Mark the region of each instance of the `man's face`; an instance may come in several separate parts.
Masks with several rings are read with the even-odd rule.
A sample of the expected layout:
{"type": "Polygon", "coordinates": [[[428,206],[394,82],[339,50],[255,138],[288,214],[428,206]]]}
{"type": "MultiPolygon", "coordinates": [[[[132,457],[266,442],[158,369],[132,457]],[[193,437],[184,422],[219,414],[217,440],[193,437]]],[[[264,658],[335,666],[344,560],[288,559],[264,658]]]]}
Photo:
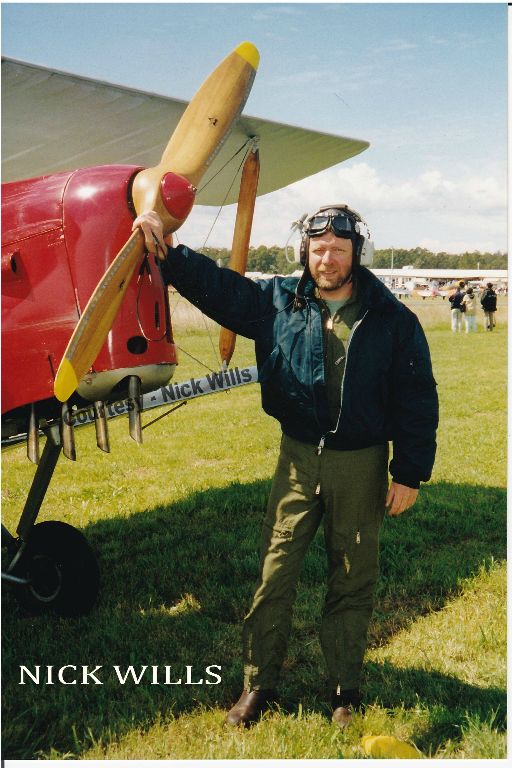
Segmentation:
{"type": "Polygon", "coordinates": [[[344,285],[352,270],[353,249],[351,240],[337,237],[330,230],[318,237],[310,238],[309,247],[309,269],[316,284],[322,291],[335,291],[344,285]]]}

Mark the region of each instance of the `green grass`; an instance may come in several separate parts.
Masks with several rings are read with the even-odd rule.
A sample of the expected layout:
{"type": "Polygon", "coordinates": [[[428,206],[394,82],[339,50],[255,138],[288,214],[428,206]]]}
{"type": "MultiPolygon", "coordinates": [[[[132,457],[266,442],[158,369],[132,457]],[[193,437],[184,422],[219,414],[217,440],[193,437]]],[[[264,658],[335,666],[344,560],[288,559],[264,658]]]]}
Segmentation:
{"type": "MultiPolygon", "coordinates": [[[[82,528],[99,556],[102,575],[101,599],[89,617],[71,620],[26,617],[8,589],[4,589],[3,653],[3,756],[7,758],[164,759],[197,758],[360,758],[362,734],[386,733],[415,742],[426,755],[436,758],[505,758],[506,410],[506,329],[500,326],[493,334],[451,335],[447,310],[440,302],[415,306],[425,320],[441,402],[438,457],[432,482],[422,488],[416,508],[398,519],[386,518],[382,533],[381,576],[365,669],[365,697],[369,707],[346,733],[329,723],[323,664],[317,634],[326,573],[321,532],[308,551],[299,585],[292,638],[280,688],[281,707],[248,732],[223,727],[224,711],[240,693],[242,674],[240,651],[241,621],[249,606],[256,577],[259,529],[277,456],[279,426],[261,412],[257,385],[196,400],[144,431],[144,447],[131,442],[125,417],[110,423],[112,454],[99,453],[91,427],[76,431],[78,462],[60,461],[39,519],[60,519],[82,528]],[[221,685],[119,685],[111,668],[115,665],[167,665],[184,678],[186,665],[193,666],[194,680],[210,664],[222,665],[221,685]],[[102,665],[103,686],[18,685],[20,665],[102,665]]],[[[3,521],[14,532],[34,469],[19,448],[3,456],[3,521]]],[[[217,368],[206,332],[180,330],[179,345],[217,368]]],[[[182,353],[176,381],[202,374],[200,367],[182,353]]],[[[234,364],[244,365],[253,362],[252,344],[239,338],[234,364]]]]}

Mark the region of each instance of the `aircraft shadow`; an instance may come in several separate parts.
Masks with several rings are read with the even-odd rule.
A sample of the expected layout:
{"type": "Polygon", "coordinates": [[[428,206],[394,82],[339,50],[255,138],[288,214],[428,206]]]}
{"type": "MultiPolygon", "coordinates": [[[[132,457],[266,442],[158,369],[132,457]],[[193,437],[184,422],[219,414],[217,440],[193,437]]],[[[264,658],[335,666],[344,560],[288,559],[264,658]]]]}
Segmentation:
{"type": "Polygon", "coordinates": [[[501,732],[506,731],[507,696],[504,690],[494,687],[479,687],[462,681],[456,677],[414,667],[398,669],[388,662],[377,664],[372,662],[367,665],[366,674],[366,692],[368,701],[387,709],[412,709],[416,707],[426,708],[429,712],[428,724],[424,731],[417,734],[414,742],[426,754],[432,753],[449,739],[457,741],[461,735],[461,728],[467,725],[468,715],[483,722],[492,723],[492,727],[501,732]]]}
{"type": "MultiPolygon", "coordinates": [[[[88,617],[71,620],[26,617],[5,590],[3,632],[4,758],[33,758],[56,750],[80,756],[106,728],[114,741],[135,727],[146,729],[157,716],[188,714],[200,707],[227,708],[240,694],[242,677],[240,653],[241,622],[250,604],[257,575],[260,526],[271,482],[266,480],[197,492],[171,505],[135,512],[126,518],[100,520],[83,530],[98,554],[103,579],[99,602],[88,617]],[[65,664],[99,666],[102,685],[19,684],[20,666],[53,665],[56,670],[65,664]],[[137,673],[147,667],[138,685],[130,678],[122,685],[114,673],[114,664],[124,672],[131,664],[137,673]],[[205,671],[210,664],[222,667],[220,685],[205,671]],[[152,681],[152,666],[157,667],[157,683],[152,681]],[[170,666],[170,676],[165,684],[165,665],[170,666]]],[[[397,519],[386,518],[381,537],[381,577],[370,635],[370,645],[381,645],[425,613],[438,610],[461,591],[461,580],[474,576],[493,561],[506,558],[506,491],[500,488],[436,483],[423,488],[416,510],[397,519]]],[[[421,736],[420,748],[432,751],[447,738],[458,737],[467,712],[488,719],[495,712],[500,729],[504,727],[505,691],[474,686],[452,677],[416,668],[398,669],[389,664],[369,663],[366,668],[366,698],[387,708],[424,706],[433,708],[432,728],[421,736]]],[[[317,637],[326,570],[321,529],[306,556],[299,584],[290,648],[280,687],[284,712],[294,713],[300,700],[305,711],[315,710],[327,713],[323,664],[317,637]]]]}

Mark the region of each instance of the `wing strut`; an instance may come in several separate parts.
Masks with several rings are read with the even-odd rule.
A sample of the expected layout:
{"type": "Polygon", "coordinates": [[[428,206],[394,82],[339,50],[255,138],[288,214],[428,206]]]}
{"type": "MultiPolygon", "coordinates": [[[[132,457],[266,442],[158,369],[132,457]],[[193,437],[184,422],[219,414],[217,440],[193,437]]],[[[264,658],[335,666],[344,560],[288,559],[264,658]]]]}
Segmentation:
{"type": "MultiPolygon", "coordinates": [[[[260,167],[259,152],[255,142],[245,161],[242,173],[237,210],[229,268],[243,275],[247,265],[248,253],[260,167]]],[[[219,347],[223,368],[227,369],[234,351],[236,342],[236,334],[225,328],[221,328],[219,340],[219,347]]]]}

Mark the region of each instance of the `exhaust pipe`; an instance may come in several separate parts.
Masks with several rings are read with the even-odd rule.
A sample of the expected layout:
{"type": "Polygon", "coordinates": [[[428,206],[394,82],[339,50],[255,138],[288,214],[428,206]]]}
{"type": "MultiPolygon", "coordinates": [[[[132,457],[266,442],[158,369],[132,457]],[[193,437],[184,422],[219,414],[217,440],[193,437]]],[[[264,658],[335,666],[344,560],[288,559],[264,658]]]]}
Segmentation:
{"type": "Polygon", "coordinates": [[[63,454],[69,459],[76,462],[76,456],[74,431],[72,410],[69,408],[68,401],[66,401],[62,404],[61,415],[61,438],[63,454]]]}
{"type": "Polygon", "coordinates": [[[105,411],[104,402],[100,400],[94,402],[94,414],[97,446],[103,451],[109,453],[110,449],[108,429],[107,420],[105,411]]]}
{"type": "Polygon", "coordinates": [[[32,402],[27,433],[27,456],[30,461],[38,465],[40,456],[39,443],[39,425],[35,410],[35,404],[32,402]]]}
{"type": "Polygon", "coordinates": [[[142,444],[142,426],[141,419],[142,397],[141,380],[136,376],[133,375],[129,377],[128,388],[129,412],[129,432],[130,436],[138,444],[142,444]]]}

